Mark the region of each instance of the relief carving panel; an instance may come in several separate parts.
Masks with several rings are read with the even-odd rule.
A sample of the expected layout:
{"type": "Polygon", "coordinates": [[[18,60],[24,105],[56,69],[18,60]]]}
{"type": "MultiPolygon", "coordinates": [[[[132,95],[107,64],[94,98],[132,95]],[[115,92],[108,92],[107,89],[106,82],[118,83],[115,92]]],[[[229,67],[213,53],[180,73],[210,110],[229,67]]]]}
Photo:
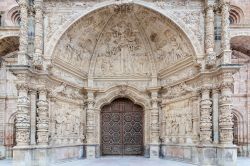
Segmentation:
{"type": "Polygon", "coordinates": [[[62,144],[60,143],[67,144],[73,144],[82,143],[85,137],[83,133],[83,129],[84,127],[82,111],[81,107],[82,106],[71,103],[69,103],[57,100],[54,105],[53,110],[51,117],[51,126],[52,132],[51,130],[52,139],[52,143],[55,144],[62,144]]]}
{"type": "Polygon", "coordinates": [[[165,140],[167,144],[167,142],[180,143],[185,143],[190,142],[190,138],[192,135],[192,129],[193,124],[192,119],[192,112],[187,99],[182,101],[180,101],[169,104],[164,108],[165,114],[166,127],[165,128],[165,140]]]}

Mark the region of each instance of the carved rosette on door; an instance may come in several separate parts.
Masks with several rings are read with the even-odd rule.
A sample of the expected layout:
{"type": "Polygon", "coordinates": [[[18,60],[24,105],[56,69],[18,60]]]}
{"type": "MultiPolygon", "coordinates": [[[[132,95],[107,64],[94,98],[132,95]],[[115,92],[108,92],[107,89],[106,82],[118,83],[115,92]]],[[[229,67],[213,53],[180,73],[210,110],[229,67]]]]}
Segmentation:
{"type": "Polygon", "coordinates": [[[128,99],[122,98],[114,100],[111,104],[107,105],[102,108],[101,119],[101,140],[102,146],[101,144],[102,155],[143,155],[143,108],[140,106],[135,104],[128,99]]]}

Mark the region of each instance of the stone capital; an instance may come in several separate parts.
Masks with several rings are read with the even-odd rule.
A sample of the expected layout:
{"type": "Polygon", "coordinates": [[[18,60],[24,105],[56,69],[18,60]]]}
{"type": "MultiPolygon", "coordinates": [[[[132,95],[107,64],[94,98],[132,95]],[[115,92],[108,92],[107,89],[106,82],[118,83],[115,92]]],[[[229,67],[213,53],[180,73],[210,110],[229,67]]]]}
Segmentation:
{"type": "Polygon", "coordinates": [[[18,89],[16,90],[23,91],[27,91],[28,93],[29,87],[27,83],[17,83],[16,88],[18,89]]]}

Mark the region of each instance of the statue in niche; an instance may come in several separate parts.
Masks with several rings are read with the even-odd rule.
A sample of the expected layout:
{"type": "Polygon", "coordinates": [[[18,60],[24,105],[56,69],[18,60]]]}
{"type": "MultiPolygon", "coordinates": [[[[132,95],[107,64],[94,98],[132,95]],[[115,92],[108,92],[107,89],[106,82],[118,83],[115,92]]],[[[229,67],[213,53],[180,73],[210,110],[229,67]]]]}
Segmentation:
{"type": "Polygon", "coordinates": [[[192,118],[190,114],[188,112],[185,117],[186,120],[185,129],[186,134],[190,134],[192,131],[192,118]]]}
{"type": "Polygon", "coordinates": [[[78,115],[74,115],[74,120],[73,131],[75,134],[79,134],[80,124],[80,119],[78,115]]]}
{"type": "Polygon", "coordinates": [[[71,110],[67,110],[66,115],[66,130],[68,133],[68,134],[72,133],[72,128],[73,130],[72,126],[72,123],[75,123],[71,121],[73,120],[72,119],[71,110]]]}
{"type": "Polygon", "coordinates": [[[64,119],[62,114],[60,113],[58,114],[57,114],[55,118],[56,124],[56,134],[59,136],[61,136],[63,132],[63,127],[64,119]]]}

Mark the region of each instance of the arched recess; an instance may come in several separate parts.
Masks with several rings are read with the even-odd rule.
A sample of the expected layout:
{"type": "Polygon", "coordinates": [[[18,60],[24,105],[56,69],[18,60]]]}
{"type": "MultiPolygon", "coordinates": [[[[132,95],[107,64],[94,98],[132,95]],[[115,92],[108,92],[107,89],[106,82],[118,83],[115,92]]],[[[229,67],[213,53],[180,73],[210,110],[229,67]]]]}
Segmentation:
{"type": "Polygon", "coordinates": [[[239,24],[244,23],[244,13],[241,8],[237,7],[238,6],[231,5],[230,8],[230,12],[229,19],[231,24],[239,24]]]}
{"type": "Polygon", "coordinates": [[[9,120],[8,118],[10,113],[14,110],[16,110],[16,85],[15,81],[16,77],[8,70],[6,66],[9,65],[16,63],[17,52],[19,48],[19,37],[14,35],[10,33],[11,34],[5,35],[0,37],[0,81],[1,79],[0,85],[2,100],[1,100],[3,107],[4,105],[6,106],[2,108],[1,112],[2,112],[4,113],[2,114],[7,116],[1,124],[1,128],[3,128],[3,134],[1,135],[1,139],[3,139],[4,145],[4,150],[5,154],[2,154],[7,158],[12,158],[13,156],[13,147],[16,145],[15,140],[15,113],[11,114],[9,120]]]}
{"type": "MultiPolygon", "coordinates": [[[[95,12],[104,8],[111,8],[118,4],[116,2],[112,0],[111,1],[107,1],[99,3],[87,9],[82,13],[79,15],[75,15],[70,19],[55,32],[52,36],[47,45],[48,47],[45,48],[45,52],[46,58],[52,59],[55,49],[62,37],[67,31],[68,30],[80,22],[81,20],[82,19],[90,14],[95,12]]],[[[198,40],[191,30],[185,25],[185,23],[175,16],[170,12],[166,10],[164,10],[160,8],[155,5],[152,5],[152,3],[139,0],[134,0],[134,1],[129,4],[137,5],[143,7],[161,15],[177,28],[181,30],[181,31],[185,36],[188,40],[188,42],[192,44],[191,45],[195,57],[197,56],[201,56],[203,53],[203,49],[198,40]]]]}
{"type": "Polygon", "coordinates": [[[9,159],[13,157],[13,148],[16,144],[15,139],[16,135],[14,134],[16,134],[15,121],[17,112],[13,112],[15,113],[12,113],[9,119],[7,124],[5,126],[4,141],[4,145],[6,149],[6,158],[9,159]]]}
{"type": "Polygon", "coordinates": [[[244,145],[244,139],[245,131],[244,120],[242,115],[238,110],[234,109],[233,110],[233,116],[234,130],[233,134],[234,138],[233,143],[237,145],[238,147],[239,145],[238,152],[241,153],[241,151],[242,151],[240,146],[244,145]]]}
{"type": "Polygon", "coordinates": [[[100,93],[103,93],[97,96],[99,96],[96,100],[95,106],[96,114],[96,122],[99,122],[96,128],[97,138],[96,142],[100,145],[101,134],[100,124],[101,108],[105,105],[107,105],[111,103],[115,100],[121,98],[126,98],[132,101],[134,104],[139,105],[143,108],[144,114],[144,141],[144,145],[146,149],[149,144],[150,134],[150,132],[145,131],[149,131],[150,123],[149,125],[150,111],[149,111],[151,107],[150,104],[150,99],[146,93],[143,93],[139,91],[135,88],[131,86],[123,85],[119,85],[111,88],[103,92],[100,93]]]}
{"type": "Polygon", "coordinates": [[[11,26],[11,24],[15,26],[19,26],[20,24],[21,19],[20,14],[20,10],[19,6],[15,6],[13,7],[8,11],[7,16],[7,21],[9,21],[8,25],[9,23],[11,26]]]}

